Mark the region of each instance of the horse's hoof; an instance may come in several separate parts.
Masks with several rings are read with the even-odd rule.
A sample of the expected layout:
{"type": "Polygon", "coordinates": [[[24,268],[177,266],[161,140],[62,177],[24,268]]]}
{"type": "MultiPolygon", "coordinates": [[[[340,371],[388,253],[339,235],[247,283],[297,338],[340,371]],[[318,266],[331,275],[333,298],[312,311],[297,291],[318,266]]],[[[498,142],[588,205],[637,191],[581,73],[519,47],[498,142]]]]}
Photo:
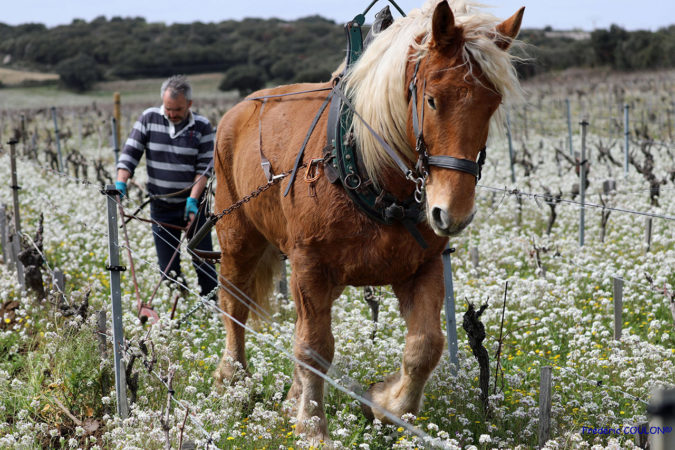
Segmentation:
{"type": "Polygon", "coordinates": [[[227,367],[219,367],[214,371],[213,375],[215,382],[216,386],[220,388],[233,385],[235,383],[251,376],[251,374],[248,369],[244,369],[239,366],[235,367],[231,365],[227,367]]]}
{"type": "Polygon", "coordinates": [[[313,436],[308,439],[311,448],[322,449],[333,449],[335,448],[331,439],[326,435],[322,435],[318,436],[313,436]]]}
{"type": "MultiPolygon", "coordinates": [[[[371,406],[363,402],[360,403],[362,412],[367,419],[372,422],[375,419],[371,406]]],[[[378,384],[382,384],[382,381],[377,383],[372,383],[366,392],[362,394],[363,398],[371,403],[373,402],[372,392],[378,384]]]]}
{"type": "Polygon", "coordinates": [[[296,398],[287,398],[282,402],[281,412],[289,419],[297,416],[298,407],[297,403],[298,399],[296,398]]]}

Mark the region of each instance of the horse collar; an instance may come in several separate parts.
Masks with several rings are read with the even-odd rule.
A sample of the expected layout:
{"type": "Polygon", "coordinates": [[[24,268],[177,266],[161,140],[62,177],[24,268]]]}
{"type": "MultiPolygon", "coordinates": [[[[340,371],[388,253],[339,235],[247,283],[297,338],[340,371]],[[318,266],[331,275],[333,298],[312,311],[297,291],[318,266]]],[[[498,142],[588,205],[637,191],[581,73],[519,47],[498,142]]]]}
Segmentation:
{"type": "MultiPolygon", "coordinates": [[[[325,172],[329,180],[333,183],[340,181],[349,197],[361,211],[376,222],[386,224],[401,223],[413,236],[422,247],[426,249],[426,243],[415,226],[424,220],[423,212],[419,203],[412,197],[401,201],[397,199],[390,193],[377,187],[368,177],[362,165],[362,158],[351,129],[354,113],[347,99],[341,95],[333,95],[329,112],[327,128],[327,145],[324,150],[324,156],[331,155],[331,162],[325,166],[325,172]]],[[[342,95],[339,79],[335,87],[335,92],[342,95]]]]}

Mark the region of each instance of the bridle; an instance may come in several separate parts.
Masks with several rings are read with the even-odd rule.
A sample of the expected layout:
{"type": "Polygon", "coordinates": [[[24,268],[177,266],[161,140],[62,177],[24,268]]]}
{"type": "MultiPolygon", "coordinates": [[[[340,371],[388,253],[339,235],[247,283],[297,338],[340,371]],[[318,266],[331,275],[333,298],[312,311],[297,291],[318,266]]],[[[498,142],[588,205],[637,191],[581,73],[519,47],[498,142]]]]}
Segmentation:
{"type": "MultiPolygon", "coordinates": [[[[422,203],[424,191],[429,174],[429,167],[431,166],[464,172],[472,175],[476,178],[476,182],[481,179],[482,169],[486,159],[486,146],[480,150],[477,161],[468,160],[445,155],[429,156],[423,134],[424,112],[424,106],[423,104],[418,118],[417,95],[417,75],[421,61],[421,59],[416,62],[412,78],[409,87],[412,105],[412,113],[413,129],[416,139],[416,144],[415,149],[418,156],[418,159],[415,165],[415,171],[408,169],[405,174],[406,178],[415,183],[415,199],[418,203],[422,203]]],[[[426,83],[425,79],[423,86],[422,98],[424,98],[426,83]]]]}

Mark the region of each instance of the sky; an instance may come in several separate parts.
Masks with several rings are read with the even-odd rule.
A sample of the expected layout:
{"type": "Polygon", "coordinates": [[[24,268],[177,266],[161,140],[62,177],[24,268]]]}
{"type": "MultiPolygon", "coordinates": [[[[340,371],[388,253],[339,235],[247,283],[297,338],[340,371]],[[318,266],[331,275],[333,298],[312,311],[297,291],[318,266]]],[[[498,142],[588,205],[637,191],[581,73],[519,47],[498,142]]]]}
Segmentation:
{"type": "MultiPolygon", "coordinates": [[[[367,7],[371,0],[200,0],[196,1],[156,0],[24,0],[20,1],[2,0],[0,4],[0,22],[12,25],[31,22],[53,26],[70,23],[76,18],[90,21],[99,16],[144,17],[148,22],[187,23],[195,21],[218,22],[231,19],[238,20],[247,17],[269,18],[273,17],[290,20],[311,15],[320,15],[340,23],[348,21],[367,7]]],[[[522,6],[526,6],[523,28],[540,28],[551,26],[555,29],[580,29],[588,31],[598,28],[607,28],[613,23],[629,30],[646,29],[652,31],[675,23],[675,1],[671,0],[567,0],[482,0],[485,4],[495,5],[488,10],[499,18],[507,18],[522,6]]],[[[396,0],[405,12],[421,5],[424,0],[396,0]]],[[[388,4],[388,0],[379,0],[367,18],[367,22],[372,22],[374,13],[388,4]]]]}

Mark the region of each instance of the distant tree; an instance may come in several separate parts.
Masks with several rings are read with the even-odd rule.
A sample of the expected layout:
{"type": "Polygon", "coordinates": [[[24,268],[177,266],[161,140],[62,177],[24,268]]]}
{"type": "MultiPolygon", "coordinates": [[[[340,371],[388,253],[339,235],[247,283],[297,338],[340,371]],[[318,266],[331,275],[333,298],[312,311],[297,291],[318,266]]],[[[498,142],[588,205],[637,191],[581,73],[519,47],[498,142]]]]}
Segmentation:
{"type": "Polygon", "coordinates": [[[68,88],[77,91],[85,91],[90,89],[94,83],[100,79],[100,73],[96,65],[96,62],[93,57],[79,52],[78,55],[64,60],[56,66],[56,72],[59,74],[61,82],[68,88]]]}
{"type": "Polygon", "coordinates": [[[289,58],[284,58],[279,60],[271,66],[270,71],[271,76],[277,80],[281,82],[287,82],[292,80],[295,74],[295,69],[293,61],[289,58]]]}
{"type": "Polygon", "coordinates": [[[623,70],[641,70],[658,67],[662,54],[660,47],[660,43],[655,34],[648,31],[636,31],[630,33],[627,39],[618,45],[615,60],[615,68],[623,70]]]}
{"type": "MultiPolygon", "coordinates": [[[[0,23],[0,55],[7,55],[15,67],[53,72],[58,65],[63,74],[63,83],[77,89],[88,88],[97,68],[108,79],[122,78],[163,77],[175,73],[229,72],[224,87],[240,85],[245,93],[269,83],[286,83],[296,81],[327,81],[344,57],[346,41],[342,25],[318,16],[307,17],[293,21],[274,19],[250,19],[212,23],[173,24],[151,23],[140,17],[132,18],[98,16],[89,23],[75,18],[71,24],[48,28],[41,24],[27,24],[15,26],[0,23]],[[82,60],[77,53],[88,55],[95,60],[95,64],[89,60],[84,75],[72,73],[69,66],[82,60]],[[242,67],[229,74],[236,66],[242,67]]],[[[548,33],[552,28],[522,30],[519,37],[526,45],[525,49],[527,62],[518,64],[517,69],[522,76],[532,76],[551,70],[563,70],[570,67],[588,67],[601,66],[624,70],[649,69],[675,67],[675,26],[665,27],[654,33],[642,31],[629,32],[614,24],[609,29],[592,31],[590,40],[563,33],[548,33]]]]}
{"type": "Polygon", "coordinates": [[[297,73],[294,80],[296,82],[313,82],[311,83],[324,82],[329,81],[331,77],[331,73],[329,70],[315,69],[306,69],[297,73]]]}
{"type": "Polygon", "coordinates": [[[621,27],[614,25],[611,25],[609,30],[600,29],[596,30],[591,33],[591,44],[596,55],[596,58],[599,65],[608,65],[615,68],[617,52],[622,42],[628,39],[629,33],[621,27]]]}
{"type": "Polygon", "coordinates": [[[235,66],[226,71],[222,80],[218,88],[222,91],[238,90],[240,95],[243,97],[263,87],[265,81],[258,68],[246,65],[248,66],[235,66]]]}

